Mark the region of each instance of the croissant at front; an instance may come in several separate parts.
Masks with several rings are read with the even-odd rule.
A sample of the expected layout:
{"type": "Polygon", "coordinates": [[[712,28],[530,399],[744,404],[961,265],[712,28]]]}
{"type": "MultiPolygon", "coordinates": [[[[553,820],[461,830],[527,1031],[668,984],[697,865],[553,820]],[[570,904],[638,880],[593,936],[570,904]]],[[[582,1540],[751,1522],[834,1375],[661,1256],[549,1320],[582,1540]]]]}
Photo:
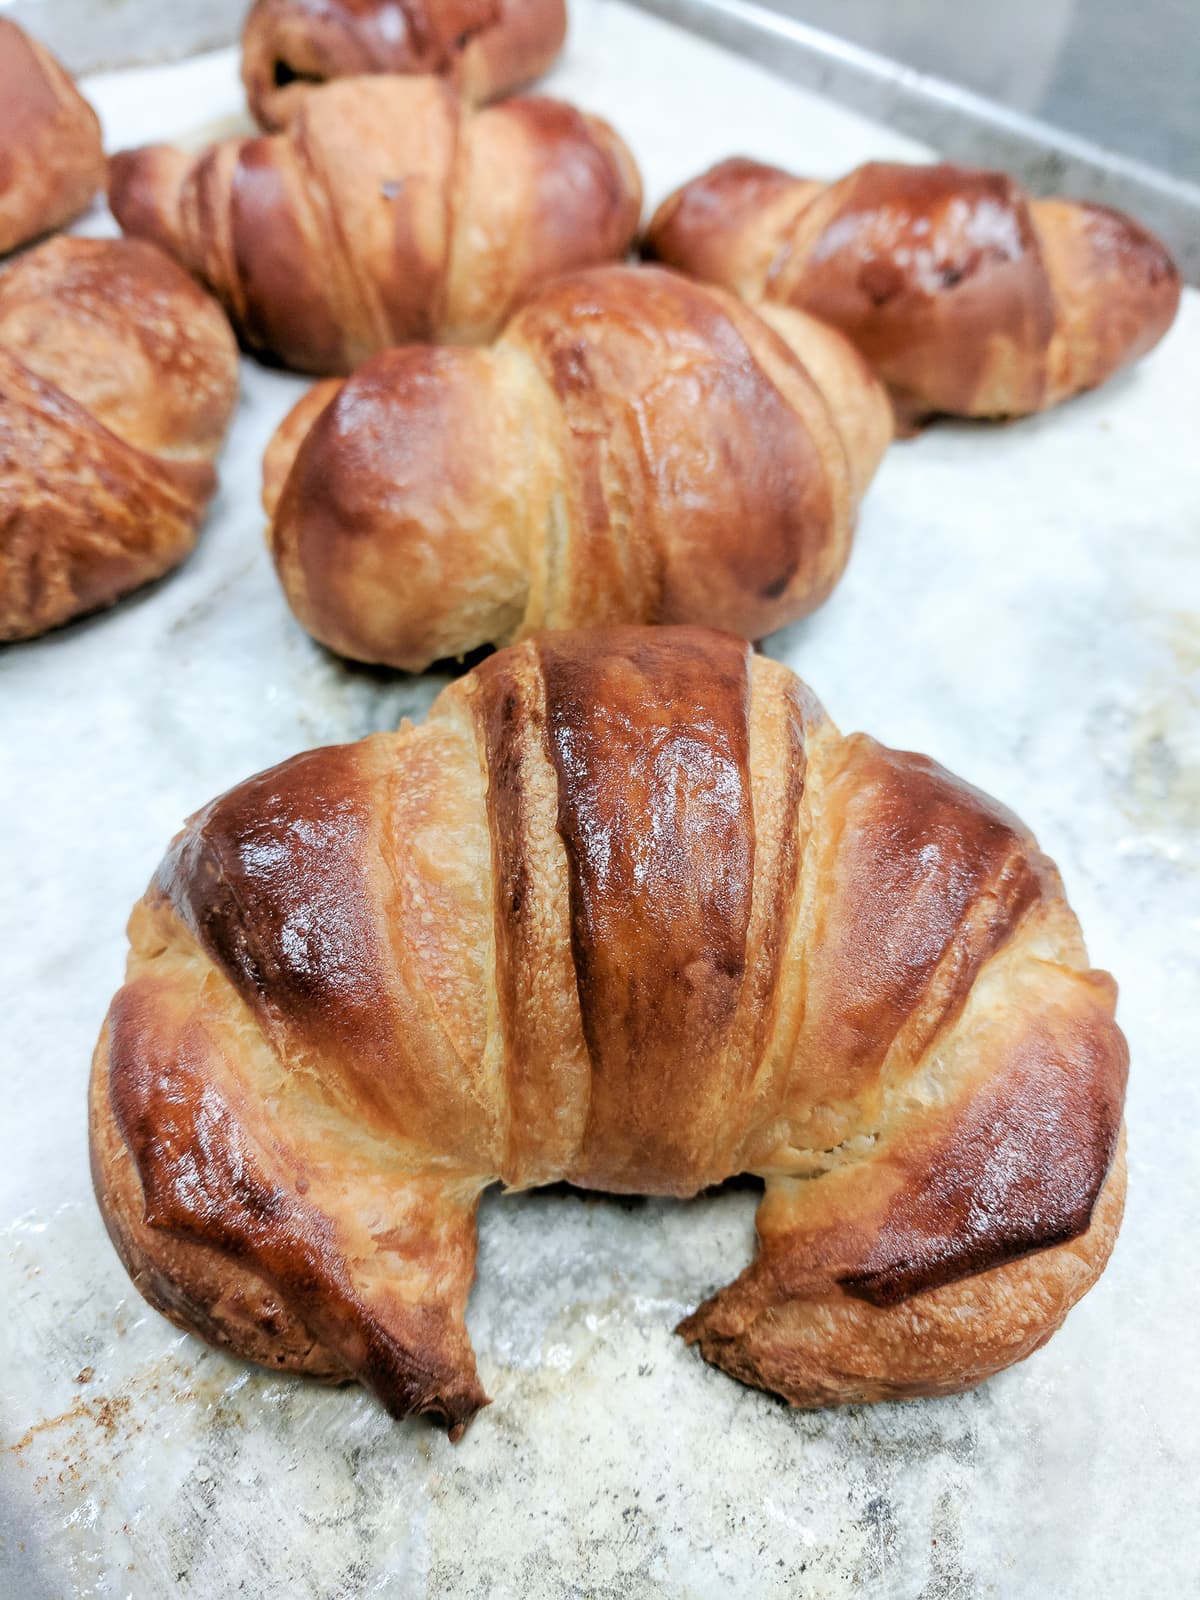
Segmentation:
{"type": "Polygon", "coordinates": [[[757,162],[733,158],[683,186],[659,206],[643,243],[647,255],[746,297],[801,308],[831,323],[852,339],[889,387],[902,420],[915,421],[940,413],[986,418],[1034,413],[1100,384],[1150,350],[1171,326],[1182,291],[1178,271],[1162,243],[1127,215],[1102,205],[1030,197],[1005,174],[954,166],[871,162],[832,184],[809,180],[757,162]]]}
{"type": "Polygon", "coordinates": [[[641,206],[641,180],[629,150],[607,123],[556,100],[521,97],[481,111],[471,111],[444,81],[430,77],[377,76],[335,81],[302,96],[280,135],[225,140],[194,157],[170,146],[150,146],[116,155],[110,163],[109,203],[124,232],[152,239],[176,257],[220,298],[246,347],[297,370],[318,374],[345,373],[376,351],[413,339],[476,343],[494,335],[511,311],[543,283],[563,272],[625,255],[637,231],[641,206]]]}
{"type": "Polygon", "coordinates": [[[242,39],[242,74],[251,111],[262,126],[274,130],[285,125],[299,98],[312,86],[337,78],[370,74],[433,74],[444,78],[468,101],[479,104],[509,93],[548,70],[562,47],[567,21],[564,0],[255,0],[247,16],[242,39]]]}
{"type": "Polygon", "coordinates": [[[688,627],[542,635],[497,654],[443,692],[424,725],[301,756],[232,790],[194,817],[175,841],[130,924],[131,961],[95,1051],[90,1132],[97,1193],[113,1240],[140,1290],[180,1326],[274,1368],[366,1383],[396,1415],[424,1411],[457,1434],[485,1400],[462,1318],[474,1267],[476,1198],[488,1183],[524,1188],[561,1180],[613,1192],[687,1196],[744,1170],[766,1178],[756,1261],[684,1323],[682,1334],[733,1375],[806,1406],[945,1393],[969,1386],[1037,1349],[1104,1268],[1125,1193],[1120,1132],[1127,1060],[1109,976],[1092,970],[1056,870],[1013,814],[927,760],[838,732],[795,676],[731,637],[688,627]]]}
{"type": "Polygon", "coordinates": [[[826,599],[848,560],[857,507],[892,434],[887,395],[850,344],[815,320],[783,308],[763,307],[761,316],[725,294],[655,268],[607,266],[561,279],[530,301],[486,351],[413,346],[378,355],[345,383],[318,385],[282,424],[267,451],[263,477],[272,551],[287,598],[301,623],[327,646],[354,658],[414,670],[485,644],[512,642],[538,629],[622,622],[703,622],[756,639],[805,614],[826,599]]]}

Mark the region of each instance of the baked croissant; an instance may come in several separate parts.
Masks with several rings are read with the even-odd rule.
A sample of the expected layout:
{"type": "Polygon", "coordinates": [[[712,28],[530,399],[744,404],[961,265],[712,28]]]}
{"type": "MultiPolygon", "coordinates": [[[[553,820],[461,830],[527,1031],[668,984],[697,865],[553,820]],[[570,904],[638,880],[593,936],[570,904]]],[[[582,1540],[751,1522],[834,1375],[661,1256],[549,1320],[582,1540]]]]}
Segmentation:
{"type": "Polygon", "coordinates": [[[1180,277],[1163,244],[1129,217],[1101,205],[1033,199],[1004,174],[957,167],[869,163],[833,184],[810,181],[753,161],[734,159],[685,185],[660,206],[645,237],[647,255],[734,290],[753,302],[764,299],[810,311],[851,338],[892,391],[900,418],[912,422],[937,413],[979,417],[1017,416],[1038,411],[1102,382],[1152,348],[1171,325],[1180,301],[1180,277]]]}
{"type": "Polygon", "coordinates": [[[125,232],[150,238],[170,251],[220,297],[245,345],[293,368],[318,374],[348,371],[372,353],[411,339],[486,340],[539,284],[570,269],[626,254],[637,229],[641,204],[640,178],[630,153],[609,125],[560,102],[530,97],[472,113],[441,79],[380,77],[336,81],[304,95],[283,135],[223,141],[195,158],[169,146],[154,146],[120,154],[110,164],[109,204],[125,232]]]}
{"type": "Polygon", "coordinates": [[[267,451],[263,482],[273,556],[291,607],[310,633],[345,656],[415,670],[488,642],[509,642],[538,629],[627,621],[702,622],[757,638],[808,612],[827,596],[847,561],[857,505],[892,435],[886,394],[857,354],[836,332],[799,313],[767,306],[758,315],[727,295],[658,269],[608,265],[559,280],[526,305],[490,350],[413,346],[380,354],[344,383],[319,384],[284,421],[267,451]]]}
{"type": "Polygon", "coordinates": [[[0,256],[59,227],[83,212],[105,183],[105,161],[98,118],[69,75],[52,54],[11,21],[0,16],[0,256]]]}
{"type": "Polygon", "coordinates": [[[237,349],[221,310],[179,267],[146,242],[60,237],[41,245],[0,273],[0,641],[28,638],[106,604],[177,565],[191,550],[216,481],[214,462],[237,399],[237,349]]]}
{"type": "Polygon", "coordinates": [[[252,113],[262,126],[275,130],[285,125],[299,98],[312,86],[336,78],[369,74],[432,74],[445,78],[468,102],[482,103],[509,93],[547,70],[560,52],[566,32],[565,0],[255,0],[246,19],[242,42],[242,75],[252,113]]]}
{"type": "Polygon", "coordinates": [[[680,1332],[715,1364],[800,1406],[943,1394],[970,1386],[1040,1347],[1102,1271],[1119,1225],[1125,1181],[1120,1139],[1127,1056],[1109,975],[1092,970],[1056,870],[1013,814],[926,759],[838,732],[795,676],[730,636],[688,627],[542,635],[494,655],[443,692],[424,725],[302,755],[240,785],[195,815],[176,839],[130,923],[131,960],[97,1045],[90,1096],[96,1191],[113,1241],[142,1293],[178,1325],[267,1366],[368,1385],[395,1416],[424,1411],[456,1434],[485,1401],[462,1317],[474,1269],[476,1199],[489,1183],[524,1189],[561,1180],[594,1189],[685,1197],[743,1171],[765,1178],[756,1262],[683,1322],[680,1332]]]}

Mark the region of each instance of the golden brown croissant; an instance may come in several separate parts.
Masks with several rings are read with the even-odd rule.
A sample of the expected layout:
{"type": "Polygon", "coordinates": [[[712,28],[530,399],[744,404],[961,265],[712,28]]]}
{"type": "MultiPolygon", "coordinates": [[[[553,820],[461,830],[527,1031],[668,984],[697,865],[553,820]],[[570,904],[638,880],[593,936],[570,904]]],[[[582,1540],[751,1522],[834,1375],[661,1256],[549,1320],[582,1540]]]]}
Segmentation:
{"type": "Polygon", "coordinates": [[[81,213],[105,184],[105,161],[98,118],[55,57],[12,22],[0,16],[0,255],[59,227],[81,213]]]}
{"type": "Polygon", "coordinates": [[[476,1199],[493,1182],[520,1189],[562,1180],[600,1190],[686,1197],[741,1171],[765,1178],[756,1262],[682,1324],[681,1333],[726,1370],[802,1406],[951,1393],[1038,1349],[1103,1269],[1120,1222],[1125,1180],[1120,1141],[1127,1056],[1109,976],[1092,970],[1056,870],[1014,815],[926,759],[839,734],[793,674],[729,636],[687,627],[544,635],[492,656],[441,694],[425,725],[299,756],[216,799],[179,834],[130,923],[131,961],[97,1045],[90,1098],[94,1181],[111,1236],[142,1293],[180,1326],[270,1366],[369,1385],[395,1415],[426,1411],[457,1434],[484,1400],[462,1316],[474,1270],[476,1199]]]}
{"type": "Polygon", "coordinates": [[[0,274],[0,641],[30,637],[104,605],[174,567],[190,552],[216,481],[213,464],[237,399],[237,346],[219,307],[173,262],[145,242],[61,237],[34,249],[0,274]]]}
{"type": "Polygon", "coordinates": [[[155,146],[118,155],[110,165],[110,204],[123,229],[163,245],[220,296],[244,344],[301,371],[343,373],[380,349],[412,339],[486,340],[539,284],[570,269],[626,254],[638,226],[642,187],[632,157],[609,125],[560,102],[530,97],[472,113],[438,78],[375,77],[334,82],[304,96],[284,135],[223,141],[195,159],[171,147],[155,146]]]}
{"type": "Polygon", "coordinates": [[[810,311],[850,337],[892,390],[899,415],[909,421],[937,413],[985,417],[1030,414],[1102,382],[1150,349],[1170,327],[1180,300],[1180,278],[1164,246],[1132,219],[1107,207],[1061,200],[1032,200],[1004,174],[944,165],[867,164],[833,185],[810,181],[753,161],[734,159],[689,182],[662,204],[647,230],[646,252],[663,262],[735,290],[753,303],[762,298],[810,311]]]}
{"type": "Polygon", "coordinates": [[[346,382],[318,385],[281,425],[266,454],[263,489],[276,565],[293,611],[318,640],[353,658],[415,670],[488,642],[509,642],[539,629],[619,622],[701,622],[757,638],[808,612],[827,596],[847,561],[857,505],[892,435],[887,396],[856,352],[836,332],[799,313],[766,306],[761,317],[726,294],[654,268],[607,266],[561,279],[531,301],[487,351],[411,346],[379,355],[346,382]]]}
{"type": "Polygon", "coordinates": [[[368,74],[433,74],[444,78],[469,102],[479,104],[506,94],[547,71],[561,49],[566,31],[565,0],[255,0],[247,17],[242,40],[242,74],[252,114],[268,130],[284,127],[306,89],[331,79],[368,74]]]}

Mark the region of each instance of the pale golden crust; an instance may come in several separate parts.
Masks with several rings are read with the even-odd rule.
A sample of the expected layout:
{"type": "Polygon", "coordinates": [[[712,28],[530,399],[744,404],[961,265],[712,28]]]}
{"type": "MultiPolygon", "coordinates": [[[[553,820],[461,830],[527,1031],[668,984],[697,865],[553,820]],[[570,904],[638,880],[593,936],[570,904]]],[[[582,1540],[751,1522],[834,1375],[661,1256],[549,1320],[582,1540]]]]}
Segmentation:
{"type": "Polygon", "coordinates": [[[171,261],[145,242],[59,238],[34,249],[0,276],[0,641],[31,637],[106,604],[171,569],[190,552],[216,481],[213,465],[237,398],[237,348],[218,306],[171,261]]]}
{"type": "Polygon", "coordinates": [[[55,57],[12,22],[0,16],[0,256],[67,223],[84,210],[104,184],[105,164],[98,118],[55,57]]]}
{"type": "Polygon", "coordinates": [[[325,387],[300,403],[272,440],[263,473],[271,546],[286,594],[300,621],[325,644],[354,657],[418,671],[437,658],[523,637],[540,628],[627,622],[697,622],[758,638],[820,605],[845,567],[858,503],[892,435],[886,394],[850,345],[800,312],[772,309],[767,321],[727,295],[657,269],[611,266],[561,278],[529,302],[487,352],[410,347],[375,357],[340,388],[325,387]]]}
{"type": "Polygon", "coordinates": [[[1100,1272],[1115,1234],[1124,1179],[1118,1149],[1127,1060],[1109,977],[1092,971],[1054,869],[1012,814],[924,760],[840,735],[793,676],[732,638],[698,629],[626,629],[540,638],[494,656],[445,692],[425,726],[299,757],[216,800],[181,833],[130,924],[131,962],[96,1055],[92,1134],[98,1189],[112,1235],[144,1292],[180,1323],[269,1365],[363,1380],[397,1413],[422,1409],[457,1431],[483,1401],[462,1316],[474,1266],[474,1203],[484,1185],[555,1182],[685,1196],[745,1169],[767,1177],[756,1262],[682,1327],[711,1360],[802,1405],[955,1390],[1036,1349],[1100,1272]]]}
{"type": "Polygon", "coordinates": [[[335,78],[373,74],[431,74],[443,78],[468,100],[477,104],[508,94],[546,71],[560,51],[566,30],[565,0],[255,0],[247,16],[242,39],[242,75],[252,113],[263,127],[274,130],[284,126],[295,113],[303,96],[314,86],[335,78]]]}
{"type": "Polygon", "coordinates": [[[821,185],[754,162],[737,159],[720,164],[667,198],[646,231],[645,252],[670,265],[732,288],[752,302],[765,299],[811,312],[846,333],[889,386],[900,418],[907,423],[937,413],[990,417],[1033,413],[1100,382],[1150,349],[1167,331],[1178,307],[1181,280],[1163,245],[1130,218],[1102,207],[1062,201],[1032,201],[1005,175],[957,167],[869,163],[834,184],[821,185]]]}
{"type": "Polygon", "coordinates": [[[417,338],[466,343],[491,338],[516,306],[554,275],[626,254],[639,224],[642,185],[631,155],[609,125],[558,101],[528,98],[473,113],[440,78],[382,76],[332,82],[301,97],[284,133],[257,138],[228,140],[189,160],[170,148],[152,146],[119,154],[110,163],[109,203],[123,229],[166,247],[220,297],[246,347],[295,369],[320,374],[347,372],[373,353],[417,338]]]}

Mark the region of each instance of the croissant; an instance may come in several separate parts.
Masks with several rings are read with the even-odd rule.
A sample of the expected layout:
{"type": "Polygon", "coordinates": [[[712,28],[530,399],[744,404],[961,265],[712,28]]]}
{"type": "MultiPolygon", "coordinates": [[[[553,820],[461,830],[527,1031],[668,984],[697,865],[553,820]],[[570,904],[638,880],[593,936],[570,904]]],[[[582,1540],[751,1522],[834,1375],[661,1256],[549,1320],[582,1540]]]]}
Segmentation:
{"type": "Polygon", "coordinates": [[[237,345],[219,308],[180,268],[148,243],[61,237],[37,247],[0,274],[0,641],[28,638],[104,605],[174,567],[190,552],[217,481],[213,465],[237,399],[237,345]]]}
{"type": "Polygon", "coordinates": [[[296,369],[319,374],[345,372],[380,349],[410,340],[480,341],[493,336],[512,309],[543,282],[565,271],[627,253],[639,223],[642,186],[632,157],[609,125],[560,102],[530,97],[472,113],[438,78],[378,77],[336,81],[304,95],[283,135],[223,141],[196,158],[158,145],[120,154],[110,163],[110,204],[124,232],[154,239],[218,294],[246,346],[296,369]]]}
{"type": "Polygon", "coordinates": [[[566,32],[565,0],[255,0],[246,19],[242,43],[242,75],[253,116],[269,130],[283,127],[307,88],[331,79],[366,74],[432,74],[445,78],[465,99],[478,104],[502,96],[546,71],[560,52],[566,32]]]}
{"type": "Polygon", "coordinates": [[[980,418],[1034,413],[1102,382],[1152,348],[1170,327],[1180,301],[1180,277],[1163,244],[1129,217],[1102,205],[1033,199],[1001,172],[871,162],[831,185],[799,178],[751,160],[724,161],[671,196],[659,208],[645,237],[647,255],[735,290],[753,303],[763,298],[820,316],[851,338],[892,391],[900,418],[914,422],[939,412],[980,418]]]}
{"type": "Polygon", "coordinates": [[[0,256],[59,227],[84,211],[105,182],[105,164],[98,118],[55,57],[12,22],[0,16],[0,256]]]}
{"type": "Polygon", "coordinates": [[[424,725],[302,755],[229,791],[186,824],[131,918],[129,970],[100,1034],[90,1089],[95,1188],[114,1243],[141,1292],[179,1326],[271,1367],[368,1385],[395,1416],[423,1411],[457,1434],[485,1401],[462,1317],[474,1269],[476,1200],[489,1183],[520,1189],[563,1180],[592,1189],[685,1197],[743,1171],[764,1178],[757,1260],[681,1324],[682,1335],[725,1371],[803,1406],[949,1393],[970,1386],[1040,1347],[1103,1269],[1120,1222],[1125,1180],[1120,1133],[1127,1058],[1109,975],[1092,970],[1056,870],[1013,814],[926,759],[840,733],[790,671],[729,636],[695,628],[632,629],[543,635],[493,655],[442,693],[424,725]]]}
{"type": "Polygon", "coordinates": [[[811,610],[827,596],[848,558],[856,507],[892,434],[886,394],[846,340],[803,314],[764,306],[761,317],[729,296],[657,269],[608,265],[557,281],[521,310],[492,349],[472,350],[413,346],[376,356],[347,381],[318,385],[285,420],[267,450],[263,482],[274,559],[290,605],[309,632],[345,656],[415,670],[488,642],[510,642],[540,628],[627,621],[704,622],[757,638],[811,610]]]}

